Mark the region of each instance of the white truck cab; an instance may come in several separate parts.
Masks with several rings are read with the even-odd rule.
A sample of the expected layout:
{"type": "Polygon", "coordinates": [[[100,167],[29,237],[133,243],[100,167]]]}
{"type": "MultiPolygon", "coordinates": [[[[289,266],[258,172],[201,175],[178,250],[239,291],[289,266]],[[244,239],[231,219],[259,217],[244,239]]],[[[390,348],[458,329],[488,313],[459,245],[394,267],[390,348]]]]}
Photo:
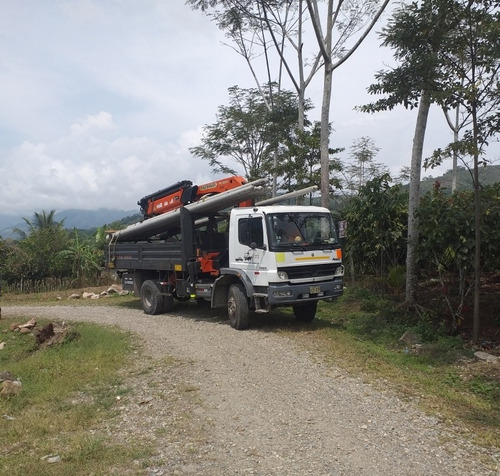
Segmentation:
{"type": "Polygon", "coordinates": [[[264,312],[273,306],[292,305],[298,318],[307,321],[315,317],[317,301],[336,297],[342,294],[344,270],[342,264],[342,255],[331,214],[326,208],[310,206],[278,206],[268,206],[231,209],[229,225],[229,269],[221,269],[221,273],[238,274],[245,287],[245,292],[257,312],[264,312]]]}

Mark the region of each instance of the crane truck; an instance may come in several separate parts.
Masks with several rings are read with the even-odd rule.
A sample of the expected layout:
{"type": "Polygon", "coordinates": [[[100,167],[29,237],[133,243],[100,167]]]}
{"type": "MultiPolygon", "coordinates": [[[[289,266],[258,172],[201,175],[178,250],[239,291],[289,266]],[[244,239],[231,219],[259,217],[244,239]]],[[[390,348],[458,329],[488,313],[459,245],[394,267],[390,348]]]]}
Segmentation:
{"type": "Polygon", "coordinates": [[[144,212],[144,220],[110,234],[108,238],[106,265],[121,277],[124,289],[132,290],[140,298],[143,311],[151,315],[171,312],[177,301],[182,302],[194,299],[201,303],[208,303],[214,308],[227,308],[230,325],[239,330],[250,327],[251,311],[264,314],[277,307],[291,305],[296,319],[307,322],[315,317],[318,301],[334,299],[342,294],[344,269],[342,263],[342,252],[338,241],[332,216],[328,209],[322,207],[278,204],[291,194],[255,203],[255,198],[263,192],[264,179],[247,183],[239,179],[233,181],[232,185],[209,194],[188,193],[189,199],[181,199],[182,193],[193,185],[182,182],[161,191],[160,195],[146,197],[138,202],[144,212]],[[175,200],[167,212],[153,212],[146,200],[168,202],[171,194],[175,200]]]}

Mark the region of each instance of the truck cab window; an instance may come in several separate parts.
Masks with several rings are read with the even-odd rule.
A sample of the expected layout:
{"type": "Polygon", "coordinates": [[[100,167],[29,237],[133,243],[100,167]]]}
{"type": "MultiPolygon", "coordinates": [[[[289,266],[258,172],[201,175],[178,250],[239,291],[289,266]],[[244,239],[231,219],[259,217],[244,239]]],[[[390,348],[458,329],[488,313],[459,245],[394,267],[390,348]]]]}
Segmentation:
{"type": "Polygon", "coordinates": [[[251,217],[247,218],[241,218],[238,222],[238,241],[242,244],[248,246],[252,243],[255,243],[258,248],[263,247],[263,222],[262,217],[251,217]]]}

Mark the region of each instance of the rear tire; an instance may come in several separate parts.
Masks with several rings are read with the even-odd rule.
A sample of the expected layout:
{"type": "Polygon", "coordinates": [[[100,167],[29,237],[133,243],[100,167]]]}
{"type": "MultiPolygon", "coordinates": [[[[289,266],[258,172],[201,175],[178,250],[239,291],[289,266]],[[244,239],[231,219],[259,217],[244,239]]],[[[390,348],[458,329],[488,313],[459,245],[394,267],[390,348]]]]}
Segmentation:
{"type": "Polygon", "coordinates": [[[316,314],[317,308],[317,301],[313,302],[309,302],[304,304],[294,305],[293,309],[296,319],[302,322],[311,322],[314,318],[316,314]]]}
{"type": "Polygon", "coordinates": [[[228,315],[231,327],[237,330],[242,330],[248,328],[249,324],[249,307],[247,298],[243,287],[240,283],[229,286],[228,299],[227,303],[228,309],[228,315]]]}
{"type": "Polygon", "coordinates": [[[141,302],[144,313],[151,315],[156,315],[162,313],[164,308],[164,298],[160,291],[159,284],[151,280],[146,280],[142,285],[140,290],[141,302]]]}

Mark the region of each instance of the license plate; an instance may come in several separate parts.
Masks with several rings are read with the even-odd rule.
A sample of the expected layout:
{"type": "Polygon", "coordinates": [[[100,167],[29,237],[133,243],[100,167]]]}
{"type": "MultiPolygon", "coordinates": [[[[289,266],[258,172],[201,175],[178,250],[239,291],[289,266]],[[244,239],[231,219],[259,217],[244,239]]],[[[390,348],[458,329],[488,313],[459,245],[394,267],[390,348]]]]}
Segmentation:
{"type": "Polygon", "coordinates": [[[318,294],[322,291],[321,290],[320,286],[310,286],[310,294],[318,294]]]}

